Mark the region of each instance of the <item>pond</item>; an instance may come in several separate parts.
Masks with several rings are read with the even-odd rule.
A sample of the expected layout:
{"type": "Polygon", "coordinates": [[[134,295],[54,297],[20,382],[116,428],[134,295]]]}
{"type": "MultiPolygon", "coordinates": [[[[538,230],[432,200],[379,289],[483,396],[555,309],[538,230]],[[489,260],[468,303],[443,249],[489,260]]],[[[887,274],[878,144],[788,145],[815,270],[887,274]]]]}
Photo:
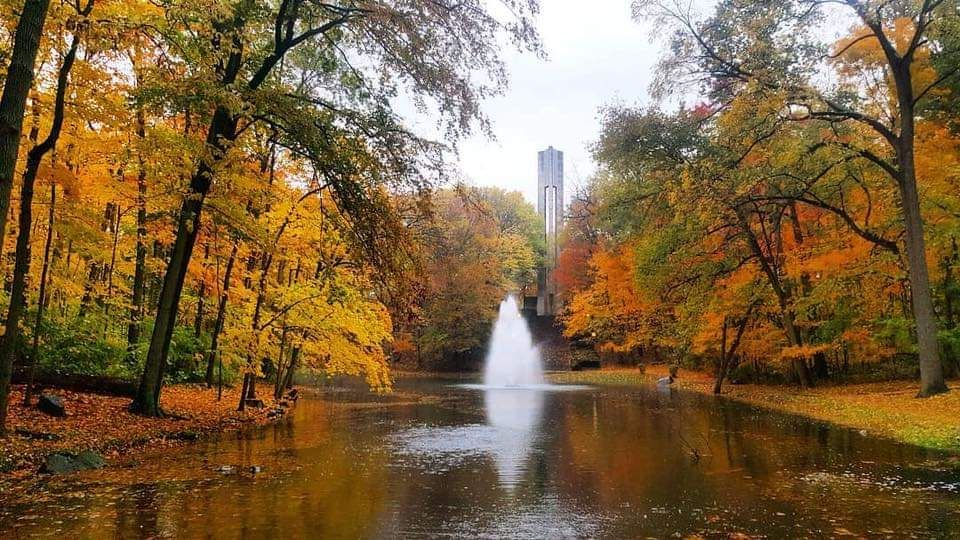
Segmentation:
{"type": "Polygon", "coordinates": [[[4,501],[0,510],[0,537],[56,536],[92,538],[140,537],[429,538],[443,537],[522,538],[624,538],[698,535],[724,537],[732,533],[774,537],[869,536],[960,537],[960,471],[948,456],[712,397],[648,388],[509,389],[489,390],[442,381],[400,380],[396,394],[382,398],[347,388],[301,399],[294,413],[277,425],[190,445],[150,452],[109,469],[47,480],[33,488],[29,501],[4,501]]]}

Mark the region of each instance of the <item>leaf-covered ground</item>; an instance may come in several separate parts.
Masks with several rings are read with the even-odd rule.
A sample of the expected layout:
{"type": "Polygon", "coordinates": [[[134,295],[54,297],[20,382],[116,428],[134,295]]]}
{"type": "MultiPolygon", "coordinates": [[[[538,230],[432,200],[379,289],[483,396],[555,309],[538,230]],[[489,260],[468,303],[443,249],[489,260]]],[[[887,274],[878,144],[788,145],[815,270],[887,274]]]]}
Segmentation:
{"type": "MultiPolygon", "coordinates": [[[[915,398],[919,387],[912,381],[893,381],[880,383],[824,386],[803,390],[797,387],[750,385],[724,385],[723,396],[751,404],[809,417],[865,431],[871,434],[925,447],[960,453],[960,380],[948,385],[958,390],[925,399],[915,398]]],[[[551,382],[608,385],[653,385],[656,379],[668,375],[666,366],[649,366],[644,372],[634,369],[606,369],[598,371],[569,372],[550,374],[551,382]]],[[[713,381],[709,374],[682,370],[674,383],[677,388],[708,394],[712,393],[713,381]]]]}
{"type": "Polygon", "coordinates": [[[217,390],[198,385],[177,385],[164,388],[160,403],[168,415],[164,418],[149,418],[129,413],[130,398],[56,389],[48,392],[63,398],[67,414],[66,418],[53,417],[22,405],[23,386],[14,387],[11,395],[8,422],[8,436],[0,439],[0,472],[9,477],[26,476],[34,473],[47,454],[58,451],[72,451],[93,450],[110,459],[133,447],[173,445],[196,439],[207,433],[236,429],[242,426],[266,422],[271,402],[263,396],[268,406],[262,409],[248,409],[244,412],[236,411],[240,388],[225,388],[221,400],[217,401],[217,390]]]}

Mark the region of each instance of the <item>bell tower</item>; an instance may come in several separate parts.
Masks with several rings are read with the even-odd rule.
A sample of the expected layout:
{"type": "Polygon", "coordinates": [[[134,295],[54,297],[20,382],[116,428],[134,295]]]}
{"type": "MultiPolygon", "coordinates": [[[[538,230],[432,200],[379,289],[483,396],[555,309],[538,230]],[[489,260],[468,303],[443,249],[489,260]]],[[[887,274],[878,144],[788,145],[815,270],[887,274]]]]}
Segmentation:
{"type": "Polygon", "coordinates": [[[551,147],[538,153],[538,201],[537,208],[543,222],[546,248],[546,254],[543,266],[538,271],[537,315],[555,315],[555,304],[556,286],[552,272],[556,268],[559,254],[558,235],[563,221],[563,153],[551,147]]]}

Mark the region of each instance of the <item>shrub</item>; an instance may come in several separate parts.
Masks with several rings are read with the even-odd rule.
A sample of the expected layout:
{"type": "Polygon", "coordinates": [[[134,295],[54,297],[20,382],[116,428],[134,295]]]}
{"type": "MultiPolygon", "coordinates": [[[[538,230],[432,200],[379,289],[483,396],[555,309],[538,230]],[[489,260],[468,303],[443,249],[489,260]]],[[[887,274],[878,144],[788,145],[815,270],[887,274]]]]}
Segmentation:
{"type": "Polygon", "coordinates": [[[175,328],[171,342],[168,358],[167,382],[200,382],[204,380],[206,365],[206,354],[210,347],[209,338],[206,334],[197,337],[192,328],[180,326],[175,328]]]}
{"type": "Polygon", "coordinates": [[[945,371],[948,376],[955,376],[960,373],[960,328],[954,328],[950,329],[943,329],[938,332],[938,340],[940,344],[942,354],[941,356],[945,371]]]}
{"type": "Polygon", "coordinates": [[[62,375],[76,374],[89,375],[105,375],[123,378],[135,378],[138,371],[136,366],[132,366],[124,360],[126,355],[126,345],[124,340],[108,332],[104,332],[104,322],[100,318],[92,316],[67,322],[47,320],[43,326],[43,337],[39,351],[39,369],[47,373],[62,375]]]}

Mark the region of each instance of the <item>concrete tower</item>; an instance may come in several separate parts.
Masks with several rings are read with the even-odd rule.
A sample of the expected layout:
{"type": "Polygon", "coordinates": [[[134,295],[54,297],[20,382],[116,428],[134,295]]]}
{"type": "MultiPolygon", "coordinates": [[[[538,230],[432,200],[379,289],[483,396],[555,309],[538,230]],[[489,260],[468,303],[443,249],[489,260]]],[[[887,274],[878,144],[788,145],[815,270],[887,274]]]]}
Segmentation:
{"type": "Polygon", "coordinates": [[[563,216],[563,153],[551,147],[538,153],[538,211],[544,222],[544,228],[547,250],[543,268],[538,271],[538,286],[537,309],[538,315],[553,315],[555,311],[555,301],[556,287],[553,275],[558,259],[558,234],[562,224],[563,216]]]}

